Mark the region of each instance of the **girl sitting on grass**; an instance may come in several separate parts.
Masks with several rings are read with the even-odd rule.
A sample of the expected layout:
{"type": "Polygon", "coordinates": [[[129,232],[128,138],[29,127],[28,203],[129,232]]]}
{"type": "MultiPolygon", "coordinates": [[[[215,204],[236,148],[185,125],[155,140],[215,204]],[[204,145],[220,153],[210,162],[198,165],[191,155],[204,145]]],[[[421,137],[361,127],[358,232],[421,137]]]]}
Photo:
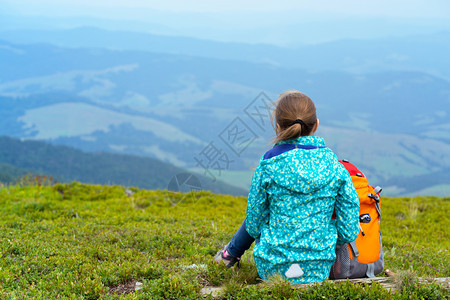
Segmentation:
{"type": "Polygon", "coordinates": [[[309,97],[299,91],[287,91],[279,96],[273,115],[274,126],[276,133],[275,144],[272,149],[265,153],[254,173],[248,197],[246,219],[231,240],[214,258],[219,263],[224,263],[229,267],[233,266],[256,239],[256,244],[253,252],[258,274],[263,279],[267,279],[274,274],[282,274],[293,284],[311,283],[326,280],[330,273],[330,269],[335,259],[335,243],[349,243],[356,239],[359,232],[359,199],[349,174],[331,150],[325,146],[324,140],[320,137],[313,136],[319,125],[314,104],[309,97]],[[334,210],[336,218],[332,218],[334,210]]]}

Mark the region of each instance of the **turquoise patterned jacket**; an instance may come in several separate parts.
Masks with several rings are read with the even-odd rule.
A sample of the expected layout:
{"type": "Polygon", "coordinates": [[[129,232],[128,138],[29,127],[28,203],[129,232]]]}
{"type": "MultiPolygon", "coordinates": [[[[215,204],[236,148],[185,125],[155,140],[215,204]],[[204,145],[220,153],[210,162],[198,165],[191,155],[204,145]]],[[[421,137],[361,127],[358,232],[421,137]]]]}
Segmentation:
{"type": "Polygon", "coordinates": [[[359,232],[359,200],[349,174],[331,150],[325,147],[323,138],[312,136],[306,136],[276,144],[284,143],[316,146],[324,148],[306,149],[294,149],[267,159],[262,158],[253,176],[247,204],[246,230],[252,237],[260,239],[253,252],[257,269],[261,278],[266,279],[276,273],[283,275],[293,284],[308,283],[326,280],[335,259],[335,242],[346,243],[355,240],[359,232]],[[336,218],[332,220],[333,210],[336,214],[336,218]]]}

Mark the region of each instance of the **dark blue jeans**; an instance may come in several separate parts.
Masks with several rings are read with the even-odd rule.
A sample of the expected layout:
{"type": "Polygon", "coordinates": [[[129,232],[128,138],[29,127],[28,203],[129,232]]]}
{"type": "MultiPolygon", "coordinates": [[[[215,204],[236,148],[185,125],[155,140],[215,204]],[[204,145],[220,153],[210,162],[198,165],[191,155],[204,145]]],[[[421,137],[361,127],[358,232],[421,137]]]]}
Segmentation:
{"type": "MultiPolygon", "coordinates": [[[[231,240],[228,244],[226,248],[228,253],[236,257],[241,257],[244,253],[245,251],[249,249],[252,244],[255,240],[252,236],[249,235],[245,228],[246,219],[245,221],[245,218],[243,222],[241,225],[238,230],[234,235],[231,240]]],[[[256,243],[260,242],[257,238],[256,243]]]]}

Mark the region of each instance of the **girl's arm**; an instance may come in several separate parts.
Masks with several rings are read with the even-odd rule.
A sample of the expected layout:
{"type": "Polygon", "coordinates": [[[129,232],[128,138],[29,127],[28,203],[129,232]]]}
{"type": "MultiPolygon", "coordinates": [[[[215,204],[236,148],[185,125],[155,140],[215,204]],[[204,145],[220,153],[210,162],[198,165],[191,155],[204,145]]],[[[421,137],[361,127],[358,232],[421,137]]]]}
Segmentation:
{"type": "Polygon", "coordinates": [[[358,196],[350,176],[344,168],[342,172],[344,180],[339,190],[335,206],[338,237],[338,243],[342,244],[345,243],[349,243],[355,240],[359,233],[359,214],[360,204],[358,196]]]}
{"type": "Polygon", "coordinates": [[[255,171],[249,193],[247,203],[246,230],[252,237],[256,239],[260,236],[262,229],[263,224],[267,223],[269,215],[269,203],[266,191],[269,182],[268,178],[264,176],[264,173],[260,165],[259,165],[255,171]]]}

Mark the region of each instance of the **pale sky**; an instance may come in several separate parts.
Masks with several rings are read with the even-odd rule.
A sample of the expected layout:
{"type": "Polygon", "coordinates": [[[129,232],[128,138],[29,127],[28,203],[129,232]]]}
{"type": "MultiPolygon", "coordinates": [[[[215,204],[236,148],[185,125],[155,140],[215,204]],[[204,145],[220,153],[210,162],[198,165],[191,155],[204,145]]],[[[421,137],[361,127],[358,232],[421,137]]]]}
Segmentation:
{"type": "Polygon", "coordinates": [[[296,45],[304,43],[315,43],[345,38],[376,38],[388,36],[402,36],[450,30],[450,0],[271,0],[231,0],[225,1],[203,0],[191,1],[173,0],[32,0],[0,0],[0,15],[8,16],[0,20],[0,30],[23,29],[59,29],[92,26],[112,30],[126,30],[147,32],[155,34],[187,36],[205,39],[250,43],[266,43],[278,45],[296,45]],[[299,35],[303,39],[293,39],[299,35]]]}
{"type": "Polygon", "coordinates": [[[158,1],[134,0],[123,1],[115,0],[0,0],[1,12],[6,13],[19,13],[23,14],[67,16],[77,15],[101,16],[106,13],[115,17],[122,16],[128,18],[134,14],[140,16],[147,12],[151,12],[156,10],[168,12],[195,12],[199,13],[230,12],[262,12],[302,11],[309,12],[379,17],[430,18],[450,18],[450,0],[321,0],[312,0],[308,1],[296,0],[263,1],[253,0],[234,0],[224,1],[202,0],[193,1],[173,0],[158,1]]]}

